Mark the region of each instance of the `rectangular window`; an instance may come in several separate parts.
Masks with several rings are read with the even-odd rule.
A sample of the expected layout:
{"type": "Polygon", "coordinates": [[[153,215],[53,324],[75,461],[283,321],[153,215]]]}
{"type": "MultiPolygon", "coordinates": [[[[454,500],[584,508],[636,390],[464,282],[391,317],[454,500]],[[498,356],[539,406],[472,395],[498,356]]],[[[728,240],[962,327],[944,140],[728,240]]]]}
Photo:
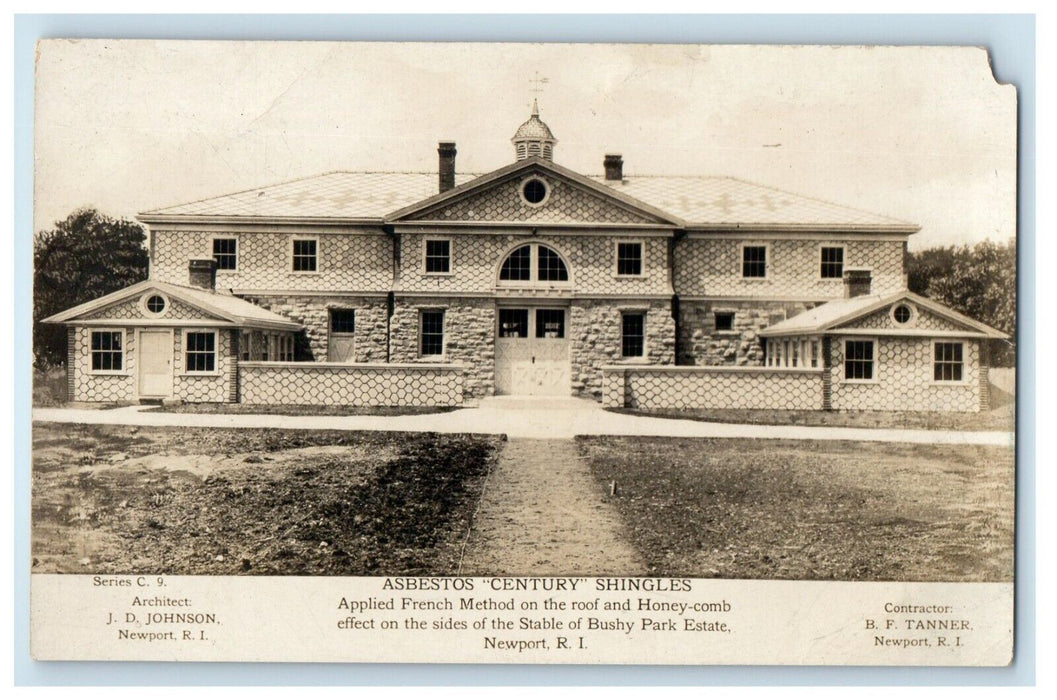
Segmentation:
{"type": "Polygon", "coordinates": [[[850,341],[845,341],[845,380],[872,380],[874,376],[874,341],[850,341]]]}
{"type": "Polygon", "coordinates": [[[214,372],[216,365],[216,349],[215,345],[216,335],[214,331],[188,331],[185,336],[185,372],[214,372]]]}
{"type": "Polygon", "coordinates": [[[810,345],[811,351],[811,367],[818,367],[819,348],[817,341],[811,341],[810,345]]]}
{"type": "Polygon", "coordinates": [[[844,251],[843,247],[822,247],[820,254],[820,276],[824,279],[840,279],[843,277],[844,251]]]}
{"type": "Polygon", "coordinates": [[[421,355],[426,356],[444,355],[444,310],[433,310],[431,311],[422,311],[420,315],[421,355]]]}
{"type": "Polygon", "coordinates": [[[565,314],[564,310],[558,309],[536,309],[536,325],[535,334],[537,338],[565,338],[565,314]]]}
{"type": "Polygon", "coordinates": [[[237,270],[237,239],[233,238],[214,238],[212,244],[213,248],[212,253],[218,270],[237,270]]]}
{"type": "Polygon", "coordinates": [[[742,247],[742,276],[745,278],[765,278],[767,275],[767,247],[760,245],[747,245],[742,247]]]}
{"type": "Polygon", "coordinates": [[[117,372],[123,370],[123,331],[91,331],[91,354],[92,370],[103,372],[113,371],[117,372]]]}
{"type": "Polygon", "coordinates": [[[330,332],[333,334],[355,334],[355,309],[330,309],[330,332]]]}
{"type": "Polygon", "coordinates": [[[715,331],[732,331],[734,327],[734,312],[715,312],[714,317],[715,331]]]}
{"type": "Polygon", "coordinates": [[[450,240],[427,240],[425,243],[426,248],[425,253],[425,270],[427,274],[445,274],[450,272],[450,240]]]}
{"type": "Polygon", "coordinates": [[[295,272],[313,272],[317,271],[317,241],[313,239],[294,239],[292,253],[292,270],[295,272]]]}
{"type": "Polygon", "coordinates": [[[934,346],[934,380],[938,382],[960,382],[963,378],[963,342],[937,342],[934,346]]]}
{"type": "Polygon", "coordinates": [[[617,242],[617,274],[628,276],[642,276],[643,258],[642,243],[638,242],[617,242]]]}
{"type": "Polygon", "coordinates": [[[623,313],[622,318],[622,357],[642,357],[644,353],[644,341],[645,315],[641,313],[623,313]]]}
{"type": "Polygon", "coordinates": [[[279,339],[279,352],[278,357],[279,361],[290,362],[294,361],[294,337],[291,335],[282,335],[279,339]]]}
{"type": "Polygon", "coordinates": [[[246,361],[251,361],[251,349],[252,337],[250,332],[246,331],[242,331],[239,335],[239,351],[241,360],[246,361]]]}
{"type": "Polygon", "coordinates": [[[529,321],[529,311],[526,309],[499,309],[499,337],[508,338],[527,338],[529,333],[528,329],[529,321]]]}

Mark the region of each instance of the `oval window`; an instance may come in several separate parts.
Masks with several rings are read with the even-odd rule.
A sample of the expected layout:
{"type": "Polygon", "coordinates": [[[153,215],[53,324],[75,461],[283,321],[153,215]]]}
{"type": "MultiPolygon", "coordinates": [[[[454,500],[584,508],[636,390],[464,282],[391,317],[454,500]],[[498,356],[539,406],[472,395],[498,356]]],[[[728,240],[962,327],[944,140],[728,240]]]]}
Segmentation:
{"type": "Polygon", "coordinates": [[[159,314],[165,310],[166,302],[162,296],[158,295],[152,295],[147,299],[146,304],[147,309],[152,313],[159,314]]]}
{"type": "Polygon", "coordinates": [[[534,178],[525,182],[522,188],[522,193],[526,201],[532,204],[538,204],[544,201],[547,196],[547,186],[542,180],[534,178]]]}
{"type": "Polygon", "coordinates": [[[895,307],[893,311],[893,317],[896,322],[901,324],[905,324],[909,322],[913,316],[913,313],[909,306],[901,304],[895,307]]]}

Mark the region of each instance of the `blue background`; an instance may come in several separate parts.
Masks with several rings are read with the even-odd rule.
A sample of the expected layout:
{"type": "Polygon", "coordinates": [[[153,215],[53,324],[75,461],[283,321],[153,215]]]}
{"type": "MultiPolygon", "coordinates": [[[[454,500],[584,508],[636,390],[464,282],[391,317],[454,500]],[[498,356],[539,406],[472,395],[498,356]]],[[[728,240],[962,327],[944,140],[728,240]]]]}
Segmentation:
{"type": "Polygon", "coordinates": [[[15,218],[14,339],[15,452],[14,641],[16,685],[505,685],[1032,685],[1035,680],[1035,358],[1035,17],[1031,15],[562,15],[333,15],[20,15],[15,17],[14,172],[15,218]],[[41,38],[80,38],[443,41],[977,45],[989,48],[996,79],[1018,86],[1019,111],[1018,202],[1019,275],[1017,526],[1015,664],[999,669],[815,667],[484,666],[442,665],[34,662],[29,658],[29,576],[31,360],[32,220],[33,164],[33,74],[35,42],[41,38]]]}

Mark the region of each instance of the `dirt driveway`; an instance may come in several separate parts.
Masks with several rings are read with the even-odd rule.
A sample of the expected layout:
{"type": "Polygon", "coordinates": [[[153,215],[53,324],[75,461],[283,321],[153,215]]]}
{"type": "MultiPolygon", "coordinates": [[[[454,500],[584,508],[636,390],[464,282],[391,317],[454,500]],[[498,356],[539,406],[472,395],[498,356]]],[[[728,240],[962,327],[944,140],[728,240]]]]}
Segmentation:
{"type": "Polygon", "coordinates": [[[461,575],[645,575],[645,566],[624,536],[620,518],[614,509],[604,501],[604,495],[579,456],[574,441],[566,439],[511,439],[507,443],[486,486],[460,571],[461,575]]]}

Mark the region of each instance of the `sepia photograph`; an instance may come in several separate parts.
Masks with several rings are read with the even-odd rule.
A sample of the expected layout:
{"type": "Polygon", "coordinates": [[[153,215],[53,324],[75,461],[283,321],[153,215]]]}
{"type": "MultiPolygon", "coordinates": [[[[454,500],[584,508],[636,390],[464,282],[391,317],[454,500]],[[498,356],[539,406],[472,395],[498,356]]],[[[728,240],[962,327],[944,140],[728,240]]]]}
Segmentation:
{"type": "MultiPolygon", "coordinates": [[[[602,591],[688,591],[698,581],[1006,584],[1011,635],[1015,503],[1017,90],[994,79],[986,49],[967,47],[241,42],[53,39],[37,45],[33,273],[32,575],[90,576],[101,586],[138,586],[137,577],[282,577],[375,577],[419,590],[487,577],[551,594],[582,580],[602,591]]],[[[629,633],[691,629],[683,610],[662,619],[633,593],[629,633]]],[[[939,605],[913,612],[950,613],[918,629],[969,630],[973,625],[939,605]]],[[[591,624],[624,633],[616,609],[591,624]]],[[[869,637],[872,646],[914,646],[908,641],[869,637]]]]}

